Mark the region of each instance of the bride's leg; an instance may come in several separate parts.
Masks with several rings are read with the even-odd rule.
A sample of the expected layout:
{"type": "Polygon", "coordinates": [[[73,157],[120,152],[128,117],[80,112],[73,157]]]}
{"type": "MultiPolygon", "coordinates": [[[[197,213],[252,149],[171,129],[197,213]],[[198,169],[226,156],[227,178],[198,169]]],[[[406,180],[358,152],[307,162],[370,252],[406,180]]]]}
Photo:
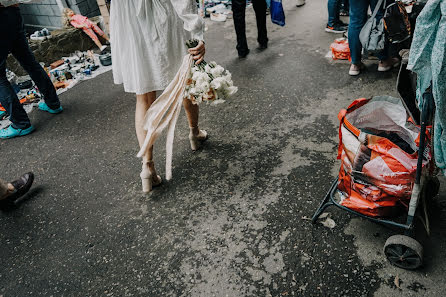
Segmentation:
{"type": "Polygon", "coordinates": [[[193,104],[189,99],[183,99],[183,105],[185,109],[189,125],[190,131],[189,137],[192,150],[197,150],[199,147],[201,142],[207,139],[208,136],[206,130],[200,130],[198,126],[199,109],[198,105],[193,104]]]}
{"type": "MultiPolygon", "coordinates": [[[[136,100],[135,121],[135,125],[136,133],[139,145],[141,147],[146,137],[147,131],[143,129],[145,116],[147,111],[156,98],[156,92],[151,92],[144,94],[140,95],[136,95],[136,100]]],[[[152,147],[146,151],[147,152],[143,159],[148,160],[152,160],[152,147]]]]}
{"type": "MultiPolygon", "coordinates": [[[[136,134],[140,148],[146,139],[147,132],[144,128],[144,121],[146,113],[149,108],[156,98],[156,92],[150,92],[145,94],[140,95],[136,95],[135,125],[136,134]]],[[[153,157],[153,146],[148,149],[146,153],[143,157],[143,164],[142,168],[141,177],[143,185],[143,192],[149,192],[152,186],[155,186],[161,183],[161,178],[157,176],[154,164],[152,159],[153,157]]]]}

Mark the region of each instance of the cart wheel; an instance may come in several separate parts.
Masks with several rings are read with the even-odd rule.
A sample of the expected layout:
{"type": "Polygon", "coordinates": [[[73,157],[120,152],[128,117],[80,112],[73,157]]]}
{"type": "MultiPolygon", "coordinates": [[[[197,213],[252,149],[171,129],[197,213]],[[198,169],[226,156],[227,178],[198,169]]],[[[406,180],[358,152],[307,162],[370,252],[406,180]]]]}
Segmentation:
{"type": "Polygon", "coordinates": [[[404,235],[395,235],[388,238],[385,244],[384,249],[384,253],[391,264],[404,269],[415,269],[421,266],[423,261],[423,248],[419,242],[412,238],[404,235]]]}

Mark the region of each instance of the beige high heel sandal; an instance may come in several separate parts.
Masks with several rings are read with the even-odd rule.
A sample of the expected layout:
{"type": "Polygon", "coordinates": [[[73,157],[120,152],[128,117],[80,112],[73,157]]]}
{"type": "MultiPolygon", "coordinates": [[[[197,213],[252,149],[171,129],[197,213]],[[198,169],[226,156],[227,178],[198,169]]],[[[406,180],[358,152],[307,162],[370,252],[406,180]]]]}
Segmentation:
{"type": "Polygon", "coordinates": [[[154,167],[154,163],[153,160],[148,160],[150,161],[142,162],[142,170],[140,174],[142,184],[143,192],[147,193],[151,191],[153,187],[159,186],[162,182],[162,180],[160,176],[152,173],[150,169],[150,167],[154,167]]]}
{"type": "Polygon", "coordinates": [[[198,136],[193,134],[193,129],[195,128],[190,128],[190,132],[189,137],[191,148],[194,152],[195,151],[199,149],[202,142],[206,141],[208,138],[208,133],[204,130],[199,130],[198,136]]]}

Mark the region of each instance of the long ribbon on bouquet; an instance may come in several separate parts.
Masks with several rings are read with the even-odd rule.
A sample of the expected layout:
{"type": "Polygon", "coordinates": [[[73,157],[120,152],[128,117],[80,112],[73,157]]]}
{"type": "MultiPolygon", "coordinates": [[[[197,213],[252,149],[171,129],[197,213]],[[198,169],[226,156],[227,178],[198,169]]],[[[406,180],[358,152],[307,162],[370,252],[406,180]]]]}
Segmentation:
{"type": "Polygon", "coordinates": [[[180,113],[186,84],[193,61],[192,56],[188,54],[183,59],[182,65],[174,78],[164,91],[154,102],[150,107],[146,114],[144,122],[144,129],[147,130],[147,135],[141,148],[137,156],[142,157],[153,144],[165,128],[168,128],[166,144],[166,179],[169,180],[172,178],[172,159],[174,134],[176,123],[180,113]]]}

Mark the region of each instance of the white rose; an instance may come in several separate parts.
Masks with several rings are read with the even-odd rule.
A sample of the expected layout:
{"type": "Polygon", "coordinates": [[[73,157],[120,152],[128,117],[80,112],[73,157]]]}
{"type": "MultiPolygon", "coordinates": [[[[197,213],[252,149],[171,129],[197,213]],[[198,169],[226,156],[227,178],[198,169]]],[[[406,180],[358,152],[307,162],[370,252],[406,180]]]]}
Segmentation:
{"type": "Polygon", "coordinates": [[[211,67],[209,64],[207,64],[204,69],[206,73],[210,73],[212,68],[211,67]]]}
{"type": "Polygon", "coordinates": [[[226,84],[226,82],[223,77],[218,77],[213,79],[211,83],[211,87],[212,87],[217,90],[225,86],[226,84]]]}
{"type": "Polygon", "coordinates": [[[229,86],[227,89],[228,96],[232,96],[233,95],[238,91],[238,87],[233,86],[229,86]]]}
{"type": "Polygon", "coordinates": [[[226,75],[223,76],[225,79],[226,80],[229,82],[230,80],[232,83],[232,74],[228,71],[226,71],[226,75]]]}
{"type": "Polygon", "coordinates": [[[192,76],[192,80],[196,81],[200,78],[202,77],[202,73],[201,71],[197,71],[195,72],[194,72],[192,76]]]}
{"type": "Polygon", "coordinates": [[[223,72],[224,72],[224,68],[222,66],[218,65],[214,68],[212,68],[210,72],[213,77],[216,78],[222,76],[223,72]]]}

